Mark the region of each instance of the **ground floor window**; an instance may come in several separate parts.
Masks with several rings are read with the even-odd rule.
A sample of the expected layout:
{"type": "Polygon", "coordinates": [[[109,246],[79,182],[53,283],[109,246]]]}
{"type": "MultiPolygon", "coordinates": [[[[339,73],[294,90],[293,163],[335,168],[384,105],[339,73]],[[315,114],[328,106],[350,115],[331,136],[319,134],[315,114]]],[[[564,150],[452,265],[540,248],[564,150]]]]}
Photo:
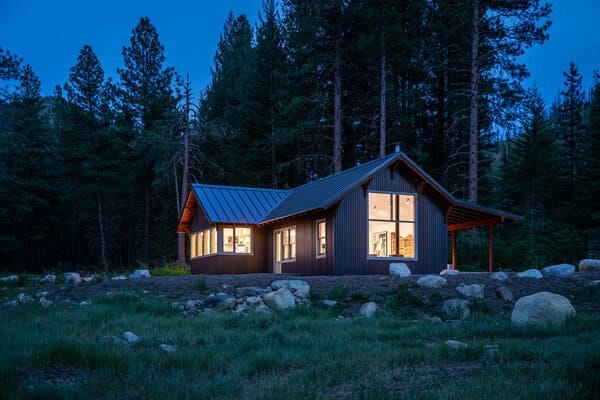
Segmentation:
{"type": "Polygon", "coordinates": [[[193,233],[190,236],[190,257],[193,258],[217,253],[217,232],[216,228],[211,228],[193,233]]]}
{"type": "Polygon", "coordinates": [[[369,257],[416,258],[416,227],[415,220],[416,195],[412,194],[369,192],[368,201],[368,246],[369,257]]]}
{"type": "Polygon", "coordinates": [[[252,251],[252,232],[250,227],[234,227],[230,228],[223,228],[223,252],[245,254],[250,254],[252,251]]]}
{"type": "Polygon", "coordinates": [[[326,253],[326,219],[316,221],[316,252],[317,258],[325,257],[326,253]]]}
{"type": "Polygon", "coordinates": [[[284,261],[291,261],[295,260],[296,256],[296,227],[294,226],[274,231],[275,241],[274,245],[275,249],[275,261],[279,262],[284,261]]]}

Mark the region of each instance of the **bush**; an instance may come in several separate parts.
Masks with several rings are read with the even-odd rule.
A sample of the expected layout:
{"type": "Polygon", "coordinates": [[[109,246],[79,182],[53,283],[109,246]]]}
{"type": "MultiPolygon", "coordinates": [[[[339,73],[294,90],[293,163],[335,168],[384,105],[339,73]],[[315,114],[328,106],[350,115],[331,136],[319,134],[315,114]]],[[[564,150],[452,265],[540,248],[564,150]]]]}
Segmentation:
{"type": "Polygon", "coordinates": [[[185,276],[190,274],[190,266],[187,264],[181,264],[172,262],[166,264],[162,267],[157,268],[152,270],[151,273],[152,276],[185,276]]]}
{"type": "Polygon", "coordinates": [[[329,291],[327,297],[331,299],[342,300],[348,297],[348,290],[345,285],[339,284],[335,284],[329,291]]]}

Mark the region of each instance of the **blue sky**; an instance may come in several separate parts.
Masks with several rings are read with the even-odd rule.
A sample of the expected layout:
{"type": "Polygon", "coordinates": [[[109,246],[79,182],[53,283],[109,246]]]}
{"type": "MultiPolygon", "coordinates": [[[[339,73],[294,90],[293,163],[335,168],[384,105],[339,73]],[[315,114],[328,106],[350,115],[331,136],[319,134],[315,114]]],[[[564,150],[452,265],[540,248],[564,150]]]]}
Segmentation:
{"type": "MultiPolygon", "coordinates": [[[[117,68],[122,66],[121,48],[128,43],[131,32],[141,16],[148,16],[157,28],[166,51],[167,64],[174,66],[183,76],[188,72],[197,94],[210,80],[210,70],[217,43],[227,14],[231,9],[236,15],[245,13],[254,25],[257,21],[257,15],[262,0],[224,0],[210,1],[172,0],[168,2],[113,0],[87,2],[68,0],[0,0],[0,45],[18,54],[33,67],[42,80],[44,94],[51,94],[55,85],[64,83],[81,47],[85,44],[91,45],[98,56],[107,75],[115,77],[117,68]]],[[[561,89],[562,75],[571,60],[575,62],[583,76],[586,89],[592,85],[592,71],[600,68],[600,31],[598,27],[600,12],[600,0],[564,0],[554,2],[550,40],[543,45],[529,50],[523,59],[529,67],[531,78],[525,83],[537,86],[547,103],[551,102],[561,89]]]]}

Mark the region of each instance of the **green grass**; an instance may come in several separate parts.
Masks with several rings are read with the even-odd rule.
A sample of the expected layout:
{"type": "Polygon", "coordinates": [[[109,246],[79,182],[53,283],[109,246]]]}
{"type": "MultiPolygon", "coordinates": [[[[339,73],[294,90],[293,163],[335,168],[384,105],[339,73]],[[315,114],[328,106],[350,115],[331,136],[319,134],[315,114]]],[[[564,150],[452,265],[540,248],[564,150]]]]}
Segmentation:
{"type": "Polygon", "coordinates": [[[185,276],[190,274],[190,266],[186,264],[171,263],[167,263],[162,267],[156,268],[151,270],[150,272],[152,276],[185,276]]]}
{"type": "MultiPolygon", "coordinates": [[[[214,313],[185,317],[173,310],[168,301],[130,293],[96,297],[90,307],[56,304],[47,309],[32,305],[0,309],[0,398],[95,398],[148,398],[152,399],[221,398],[244,399],[382,398],[433,399],[572,399],[596,396],[600,355],[600,316],[581,314],[558,330],[512,329],[507,321],[497,321],[483,314],[459,325],[406,321],[386,312],[375,318],[336,319],[334,311],[306,307],[270,315],[214,313]],[[485,344],[498,344],[502,353],[497,362],[486,361],[483,350],[485,344]],[[114,339],[129,330],[135,332],[141,340],[132,346],[119,343],[114,339]],[[452,351],[443,344],[447,339],[457,339],[470,344],[467,350],[452,351]],[[169,354],[159,350],[161,342],[178,345],[177,353],[169,354]]],[[[408,292],[400,292],[395,301],[400,305],[414,301],[408,292]]]]}

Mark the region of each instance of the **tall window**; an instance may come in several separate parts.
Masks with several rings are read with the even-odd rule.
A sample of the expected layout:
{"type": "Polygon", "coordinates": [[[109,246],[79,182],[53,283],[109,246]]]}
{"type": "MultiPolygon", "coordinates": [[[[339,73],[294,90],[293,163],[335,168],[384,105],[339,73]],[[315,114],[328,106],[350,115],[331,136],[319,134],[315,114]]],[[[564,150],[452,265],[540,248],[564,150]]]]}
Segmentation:
{"type": "Polygon", "coordinates": [[[416,196],[412,194],[380,193],[370,192],[368,198],[368,235],[369,257],[416,258],[415,223],[415,204],[416,196]]]}
{"type": "Polygon", "coordinates": [[[247,227],[236,227],[234,228],[223,228],[223,252],[235,253],[244,254],[250,254],[252,251],[251,228],[247,227]]]}
{"type": "Polygon", "coordinates": [[[326,220],[320,220],[316,222],[316,252],[317,258],[325,257],[326,253],[326,220]]]}
{"type": "Polygon", "coordinates": [[[191,258],[199,257],[207,255],[215,254],[217,251],[217,234],[216,228],[212,228],[204,230],[198,232],[192,233],[190,237],[190,254],[191,258]]]}
{"type": "Polygon", "coordinates": [[[291,261],[295,260],[296,256],[296,227],[294,226],[292,227],[286,228],[276,231],[275,232],[275,260],[279,262],[282,261],[291,261]]]}

